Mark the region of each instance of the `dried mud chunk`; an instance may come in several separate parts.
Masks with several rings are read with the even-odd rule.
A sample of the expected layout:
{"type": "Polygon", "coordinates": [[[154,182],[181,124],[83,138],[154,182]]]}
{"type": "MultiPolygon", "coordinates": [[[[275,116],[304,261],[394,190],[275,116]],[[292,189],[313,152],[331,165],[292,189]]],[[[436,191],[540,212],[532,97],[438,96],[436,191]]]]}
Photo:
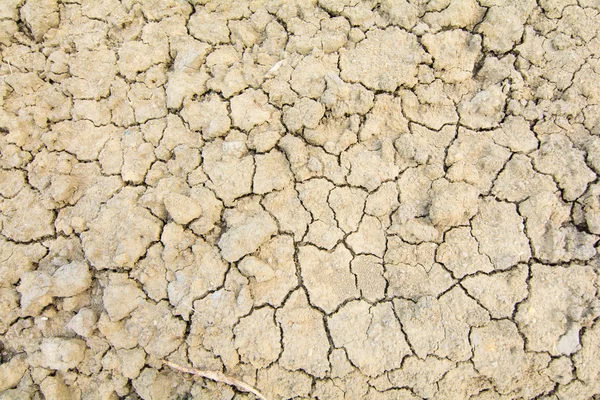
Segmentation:
{"type": "Polygon", "coordinates": [[[188,16],[193,12],[193,6],[187,3],[182,3],[176,0],[159,1],[155,0],[148,3],[144,3],[143,12],[145,17],[152,21],[160,21],[169,17],[188,16]]]}
{"type": "Polygon", "coordinates": [[[238,268],[241,273],[245,276],[249,278],[251,277],[255,279],[257,283],[261,283],[269,280],[275,277],[275,273],[273,269],[266,263],[260,259],[254,256],[247,256],[238,263],[238,268]]]}
{"type": "Polygon", "coordinates": [[[95,268],[100,269],[133,268],[135,264],[144,254],[152,242],[158,240],[161,228],[161,224],[159,220],[151,215],[146,209],[140,207],[136,205],[140,191],[133,188],[124,188],[121,192],[113,197],[101,209],[96,218],[89,223],[89,230],[82,234],[82,241],[85,254],[87,258],[95,268]]]}
{"type": "Polygon", "coordinates": [[[96,176],[100,174],[97,165],[77,163],[74,157],[66,153],[51,152],[49,153],[44,150],[37,154],[33,161],[28,166],[28,181],[34,188],[39,190],[42,194],[44,203],[53,208],[59,208],[63,205],[76,203],[96,176]]]}
{"type": "Polygon", "coordinates": [[[173,377],[168,375],[170,371],[159,372],[155,369],[150,367],[145,367],[136,379],[132,380],[132,385],[135,390],[135,393],[145,400],[157,400],[163,398],[169,398],[174,397],[173,377]]]}
{"type": "Polygon", "coordinates": [[[190,197],[175,193],[170,193],[165,199],[165,207],[170,215],[176,223],[183,225],[187,224],[193,220],[199,218],[202,214],[202,208],[200,204],[190,197]]]}
{"type": "Polygon", "coordinates": [[[518,215],[515,204],[498,202],[492,198],[486,198],[479,201],[479,212],[474,218],[471,223],[473,236],[477,239],[480,251],[489,257],[495,269],[506,269],[520,262],[527,262],[531,256],[531,251],[529,245],[529,241],[524,232],[524,226],[522,218],[518,215]]]}
{"type": "Polygon", "coordinates": [[[411,30],[419,21],[419,10],[417,6],[408,2],[405,0],[385,0],[381,2],[381,11],[388,17],[391,24],[393,25],[397,25],[407,30],[411,30]]]}
{"type": "Polygon", "coordinates": [[[52,293],[52,278],[47,272],[39,271],[24,272],[20,277],[20,282],[17,290],[21,295],[20,303],[22,316],[33,316],[39,314],[48,304],[52,303],[53,298],[52,293]]]}
{"type": "Polygon", "coordinates": [[[241,319],[234,329],[235,341],[235,345],[240,355],[243,362],[249,363],[257,369],[265,368],[277,359],[281,350],[281,336],[279,328],[275,323],[274,310],[268,306],[254,311],[248,316],[241,319]]]}
{"type": "Polygon", "coordinates": [[[256,168],[253,181],[253,193],[262,194],[268,193],[274,190],[281,190],[290,185],[293,179],[293,175],[289,167],[289,164],[283,153],[277,150],[273,150],[263,155],[260,154],[255,156],[255,160],[256,168]]]}
{"type": "Polygon", "coordinates": [[[308,225],[311,221],[310,213],[305,209],[298,198],[298,194],[293,187],[289,187],[280,191],[267,194],[262,203],[266,210],[275,217],[279,225],[279,229],[283,232],[289,232],[293,233],[295,241],[300,241],[306,232],[308,225]]]}
{"type": "Polygon", "coordinates": [[[265,153],[273,149],[277,144],[279,140],[285,132],[285,128],[279,119],[271,119],[264,124],[254,127],[249,133],[247,143],[248,148],[257,152],[258,153],[265,153]]]}
{"type": "Polygon", "coordinates": [[[339,157],[327,153],[321,148],[308,145],[300,138],[289,134],[281,138],[278,145],[285,153],[297,181],[301,182],[316,177],[325,177],[338,185],[342,185],[347,183],[345,177],[348,171],[348,166],[341,164],[340,166],[339,157]]]}
{"type": "Polygon", "coordinates": [[[587,260],[594,256],[596,252],[594,245],[599,238],[584,232],[580,232],[573,226],[568,225],[571,219],[571,207],[567,204],[562,202],[556,193],[543,192],[529,198],[519,205],[519,210],[525,219],[528,236],[530,240],[534,256],[540,260],[555,263],[576,259],[587,260]]]}
{"type": "Polygon", "coordinates": [[[472,330],[470,336],[470,341],[473,346],[473,362],[476,369],[484,376],[490,379],[499,393],[504,394],[518,392],[526,398],[532,398],[553,388],[555,384],[546,377],[538,373],[536,369],[545,366],[540,363],[544,358],[546,365],[550,358],[546,355],[527,354],[524,350],[524,341],[514,323],[508,320],[494,320],[484,327],[477,327],[472,330]]]}
{"type": "Polygon", "coordinates": [[[472,74],[475,64],[481,56],[481,38],[477,35],[472,35],[462,30],[451,30],[442,32],[435,34],[427,34],[423,36],[422,42],[426,49],[433,57],[434,61],[433,65],[439,77],[446,82],[451,83],[461,82],[470,78],[472,74]]]}
{"type": "Polygon", "coordinates": [[[331,55],[324,55],[320,57],[313,55],[306,56],[297,64],[291,76],[290,85],[293,90],[301,96],[316,99],[320,97],[324,92],[326,87],[325,76],[330,72],[334,73],[337,72],[337,61],[338,57],[335,53],[331,55]]]}
{"type": "Polygon", "coordinates": [[[477,213],[478,207],[478,198],[479,192],[475,187],[467,183],[461,182],[451,183],[444,179],[433,182],[432,186],[431,203],[429,214],[430,219],[434,225],[444,228],[468,224],[470,219],[477,213]]]}
{"type": "Polygon", "coordinates": [[[183,339],[186,327],[186,324],[172,315],[171,309],[166,301],[162,301],[156,304],[149,302],[144,303],[134,310],[125,326],[126,332],[135,336],[140,346],[150,355],[159,358],[165,357],[179,347],[183,339]]]}
{"type": "Polygon", "coordinates": [[[600,185],[596,184],[592,184],[589,188],[583,201],[585,222],[590,232],[597,235],[600,234],[600,185]]]}
{"type": "Polygon", "coordinates": [[[385,256],[385,277],[388,282],[387,297],[401,297],[415,300],[423,296],[436,296],[448,289],[454,282],[452,276],[439,264],[435,263],[435,251],[436,245],[432,243],[425,243],[418,245],[409,244],[404,242],[396,236],[390,236],[388,240],[387,250],[385,256]]]}
{"type": "Polygon", "coordinates": [[[37,42],[41,41],[46,33],[53,28],[57,28],[60,22],[59,9],[57,0],[49,0],[37,1],[29,0],[20,8],[20,15],[23,20],[31,30],[37,42]]]}
{"type": "Polygon", "coordinates": [[[368,301],[375,302],[384,298],[387,282],[384,277],[384,269],[381,259],[371,255],[363,255],[357,256],[351,261],[351,271],[356,277],[357,287],[360,293],[360,295],[368,301]]]}
{"type": "Polygon", "coordinates": [[[283,122],[290,132],[300,132],[304,127],[313,129],[317,127],[325,112],[325,107],[321,103],[314,100],[303,97],[294,104],[294,106],[286,109],[283,115],[283,122]]]}
{"type": "Polygon", "coordinates": [[[506,100],[506,96],[499,85],[495,85],[477,93],[468,99],[463,100],[457,107],[461,124],[471,129],[487,129],[497,127],[504,116],[504,107],[506,100]]]}
{"type": "Polygon", "coordinates": [[[499,131],[495,131],[494,140],[497,144],[510,148],[514,152],[523,153],[527,154],[536,149],[537,149],[539,143],[533,131],[531,131],[529,122],[522,117],[507,116],[501,124],[501,128],[499,131]]]}
{"type": "Polygon", "coordinates": [[[95,330],[97,321],[97,316],[95,312],[89,308],[82,308],[68,323],[67,328],[71,330],[76,333],[76,334],[85,338],[89,338],[95,330]]]}
{"type": "Polygon", "coordinates": [[[269,104],[267,96],[261,90],[248,89],[241,94],[232,98],[230,102],[231,112],[231,117],[234,125],[245,131],[250,131],[254,126],[262,124],[270,120],[276,112],[275,108],[269,104]]]}
{"type": "Polygon", "coordinates": [[[430,12],[424,15],[424,20],[428,25],[433,26],[439,25],[440,27],[467,28],[470,30],[484,17],[486,9],[479,4],[476,0],[456,0],[449,3],[447,7],[440,11],[430,12]]]}
{"type": "Polygon", "coordinates": [[[399,193],[399,198],[400,205],[392,215],[392,226],[403,223],[410,218],[419,217],[425,217],[428,213],[431,202],[430,193],[431,186],[434,181],[444,176],[444,170],[441,165],[420,165],[416,167],[408,169],[401,174],[397,180],[397,184],[399,193]]]}
{"type": "Polygon", "coordinates": [[[245,142],[237,140],[225,141],[218,139],[204,145],[202,153],[204,170],[211,180],[206,185],[224,202],[226,206],[231,206],[236,198],[252,192],[252,184],[254,165],[254,160],[252,156],[246,154],[245,142]]]}
{"type": "Polygon", "coordinates": [[[230,40],[230,32],[228,27],[226,18],[222,14],[208,12],[204,9],[198,9],[189,19],[187,26],[191,35],[201,41],[213,44],[228,43],[230,40]]]}
{"type": "Polygon", "coordinates": [[[344,305],[338,312],[328,318],[327,323],[335,346],[345,348],[351,361],[359,368],[361,372],[369,376],[374,377],[386,372],[400,367],[405,356],[409,355],[411,351],[404,337],[400,324],[396,318],[391,303],[383,303],[373,306],[362,300],[357,300],[344,305]]]}
{"type": "Polygon", "coordinates": [[[523,34],[524,23],[528,18],[531,11],[536,5],[535,1],[523,1],[515,4],[507,3],[501,6],[494,5],[487,10],[483,22],[478,26],[477,31],[483,34],[484,39],[483,43],[486,50],[498,53],[502,53],[509,52],[520,40],[523,34]],[[506,15],[511,15],[510,21],[507,21],[506,15]]]}
{"type": "Polygon", "coordinates": [[[77,366],[84,358],[86,346],[85,341],[78,339],[44,338],[40,346],[40,361],[41,365],[47,368],[64,372],[77,366]]]}
{"type": "Polygon", "coordinates": [[[343,152],[350,146],[357,142],[357,135],[360,124],[360,118],[356,115],[346,118],[334,119],[330,118],[323,121],[314,129],[304,129],[303,136],[306,140],[310,144],[322,147],[326,152],[337,155],[343,152]]]}
{"type": "Polygon", "coordinates": [[[123,349],[116,351],[121,364],[120,366],[120,370],[123,376],[129,379],[134,379],[138,377],[142,369],[145,365],[146,357],[145,351],[141,348],[138,347],[133,349],[123,349]]]}
{"type": "Polygon", "coordinates": [[[7,240],[0,236],[0,263],[0,287],[9,287],[16,284],[21,278],[22,274],[34,270],[37,263],[47,254],[47,250],[41,243],[21,244],[17,244],[7,240]]]}
{"type": "Polygon", "coordinates": [[[251,199],[248,201],[243,201],[239,203],[236,209],[229,209],[225,211],[224,218],[227,224],[227,229],[222,235],[218,243],[222,255],[224,259],[230,262],[234,262],[240,259],[245,255],[253,252],[259,248],[259,246],[277,232],[277,225],[273,218],[266,212],[262,208],[258,202],[258,199],[251,199]]]}
{"type": "Polygon", "coordinates": [[[253,302],[248,286],[248,280],[233,268],[227,276],[224,288],[212,293],[200,300],[195,301],[193,307],[195,311],[192,317],[191,331],[187,336],[187,342],[190,347],[196,347],[201,346],[221,358],[222,363],[229,368],[234,368],[239,362],[239,356],[235,347],[233,329],[236,322],[243,316],[248,315],[252,308],[253,302]]]}
{"type": "Polygon", "coordinates": [[[459,132],[457,138],[449,149],[446,159],[446,165],[449,167],[447,175],[450,181],[464,181],[473,185],[482,193],[489,191],[495,178],[510,156],[510,152],[506,149],[494,143],[493,138],[493,132],[477,132],[462,128],[459,128],[459,132]]]}
{"type": "Polygon", "coordinates": [[[56,399],[74,400],[81,397],[81,391],[78,387],[72,386],[67,386],[63,380],[60,376],[48,376],[42,381],[40,385],[40,389],[45,399],[51,400],[56,399]]]}
{"type": "Polygon", "coordinates": [[[598,314],[594,298],[596,291],[594,284],[596,276],[591,266],[574,265],[567,267],[536,264],[531,267],[530,292],[528,299],[519,305],[515,318],[520,331],[527,338],[527,351],[547,352],[554,356],[563,354],[570,355],[580,349],[579,334],[581,327],[586,325],[598,314]],[[555,284],[560,281],[560,285],[555,284]]]}
{"type": "Polygon", "coordinates": [[[6,170],[2,169],[0,172],[0,196],[6,198],[11,198],[17,195],[22,188],[24,187],[25,183],[25,174],[23,171],[15,170],[6,170]]]}
{"type": "Polygon", "coordinates": [[[542,373],[550,378],[554,382],[558,383],[562,385],[566,385],[574,379],[574,368],[572,360],[566,356],[562,356],[551,360],[547,368],[542,371],[542,373]]]}
{"type": "Polygon", "coordinates": [[[0,392],[7,395],[9,399],[8,390],[17,386],[27,371],[28,365],[25,354],[12,357],[10,360],[0,365],[0,392]]]}
{"type": "Polygon", "coordinates": [[[329,372],[330,366],[327,356],[330,347],[323,321],[322,314],[310,306],[304,293],[300,288],[290,296],[283,307],[276,311],[276,320],[280,324],[283,334],[283,351],[278,364],[293,371],[300,369],[317,377],[323,377],[329,372]],[[307,353],[305,349],[312,349],[307,353]]]}
{"type": "Polygon", "coordinates": [[[315,385],[311,394],[313,396],[316,398],[339,399],[344,399],[344,391],[340,388],[336,386],[332,380],[325,380],[323,381],[317,381],[316,385],[315,385]]]}
{"type": "Polygon", "coordinates": [[[460,282],[469,295],[473,296],[478,302],[488,310],[493,318],[511,318],[515,309],[515,305],[527,297],[528,291],[527,283],[528,273],[528,268],[524,265],[520,265],[514,269],[490,275],[479,274],[474,276],[467,277],[460,282]]]}
{"type": "Polygon", "coordinates": [[[206,82],[210,77],[202,67],[210,48],[209,44],[198,41],[188,35],[175,40],[171,45],[176,54],[173,64],[173,72],[168,75],[167,88],[166,87],[168,108],[177,108],[181,106],[181,101],[185,98],[194,94],[200,95],[204,93],[206,82]]]}
{"type": "Polygon", "coordinates": [[[367,32],[367,38],[359,43],[354,49],[342,52],[340,59],[341,75],[342,79],[352,82],[360,82],[369,89],[393,92],[400,86],[412,86],[416,83],[417,65],[422,62],[427,61],[427,55],[418,43],[417,37],[395,27],[384,30],[375,30],[367,32]],[[371,68],[376,64],[379,68],[371,68]]]}
{"type": "Polygon", "coordinates": [[[443,400],[450,400],[460,398],[471,398],[476,395],[492,388],[492,384],[478,373],[469,361],[464,363],[459,363],[456,368],[450,370],[438,383],[438,389],[437,398],[443,400]]]}
{"type": "MultiPolygon", "coordinates": [[[[123,185],[122,181],[118,176],[108,177],[99,175],[96,168],[87,169],[81,168],[81,177],[86,180],[79,181],[78,193],[76,192],[73,198],[77,198],[82,193],[82,197],[71,207],[64,207],[59,210],[55,224],[57,231],[67,234],[74,232],[80,233],[88,229],[89,222],[95,219],[100,211],[101,205],[107,202],[123,185]]],[[[94,166],[93,164],[79,164],[83,167],[94,166]]]]}
{"type": "MultiPolygon", "coordinates": [[[[20,313],[19,305],[20,297],[16,290],[12,288],[7,288],[0,287],[0,334],[5,334],[11,324],[18,318],[20,313]]],[[[0,376],[2,375],[0,372],[0,376]]]]}
{"type": "Polygon", "coordinates": [[[0,19],[6,19],[19,20],[19,8],[20,0],[8,0],[0,4],[0,19]]]}
{"type": "Polygon", "coordinates": [[[110,90],[113,78],[117,72],[116,63],[117,59],[115,54],[111,49],[102,49],[96,50],[89,50],[85,49],[75,53],[70,59],[69,70],[72,76],[65,81],[67,91],[72,94],[74,98],[98,100],[100,98],[105,98],[110,94],[110,90]]]}
{"type": "Polygon", "coordinates": [[[389,283],[387,294],[388,297],[401,297],[415,300],[423,296],[436,296],[451,287],[454,281],[448,272],[439,264],[434,264],[429,267],[421,265],[402,264],[385,264],[385,277],[389,283]]]}
{"type": "Polygon", "coordinates": [[[156,50],[152,45],[139,41],[127,41],[129,42],[122,43],[119,49],[117,65],[121,74],[129,81],[135,80],[137,74],[147,70],[154,65],[166,61],[165,54],[161,54],[162,52],[156,50]]]}
{"type": "Polygon", "coordinates": [[[89,120],[96,126],[101,126],[111,124],[111,113],[107,100],[98,102],[93,100],[75,100],[73,103],[73,107],[71,113],[74,121],[83,120],[89,120]]]}
{"type": "Polygon", "coordinates": [[[321,220],[313,221],[309,226],[309,228],[304,240],[308,243],[314,244],[315,246],[329,250],[333,249],[344,237],[344,232],[333,223],[328,223],[321,220]]]}
{"type": "Polygon", "coordinates": [[[92,275],[89,269],[87,262],[83,261],[74,261],[61,266],[52,274],[52,295],[58,297],[71,297],[84,292],[92,285],[92,275]]]}
{"type": "Polygon", "coordinates": [[[330,193],[335,186],[332,183],[325,179],[312,179],[303,183],[297,184],[296,188],[299,194],[299,198],[307,210],[311,213],[313,220],[320,220],[330,225],[334,226],[336,225],[333,211],[329,205],[328,200],[330,193]]]}
{"type": "Polygon", "coordinates": [[[573,356],[574,363],[577,373],[577,378],[583,382],[585,387],[581,394],[592,396],[592,393],[597,393],[600,389],[600,363],[597,357],[598,351],[600,347],[600,325],[596,324],[584,332],[581,339],[582,347],[581,351],[573,356]]]}
{"type": "Polygon", "coordinates": [[[151,143],[144,140],[142,132],[134,128],[126,130],[121,140],[121,145],[123,149],[123,163],[121,169],[121,175],[124,181],[139,184],[143,182],[150,167],[156,158],[154,154],[154,148],[151,143]]]}
{"type": "Polygon", "coordinates": [[[347,178],[349,184],[362,187],[370,191],[377,189],[384,181],[391,180],[397,177],[400,171],[394,162],[394,155],[395,151],[393,145],[390,141],[372,141],[370,144],[358,143],[341,155],[341,159],[342,165],[349,169],[350,173],[347,178]]]}
{"type": "Polygon", "coordinates": [[[146,296],[144,292],[140,289],[136,283],[125,274],[115,273],[110,273],[108,286],[104,289],[102,298],[104,308],[112,321],[117,322],[130,315],[132,311],[145,302],[146,296]]]}
{"type": "Polygon", "coordinates": [[[304,396],[308,397],[312,389],[312,378],[306,374],[300,371],[296,372],[289,371],[281,367],[276,363],[265,369],[259,369],[257,375],[257,386],[262,393],[272,399],[281,399],[292,398],[296,396],[304,396]]]}
{"type": "Polygon", "coordinates": [[[595,173],[586,166],[584,159],[584,153],[580,150],[574,148],[572,143],[566,136],[559,134],[554,134],[542,137],[541,142],[540,149],[532,153],[533,163],[535,169],[542,173],[550,174],[555,178],[563,192],[563,196],[566,201],[573,201],[583,194],[586,189],[588,184],[596,178],[595,173]]]}
{"type": "Polygon", "coordinates": [[[143,123],[151,119],[161,118],[167,116],[168,112],[166,106],[166,95],[163,87],[151,88],[141,83],[133,84],[127,96],[133,108],[136,122],[139,123],[143,123]]]}
{"type": "Polygon", "coordinates": [[[123,320],[116,322],[112,322],[107,314],[103,312],[100,316],[97,323],[97,327],[99,331],[106,339],[109,344],[117,349],[124,348],[130,349],[135,347],[139,344],[137,338],[125,330],[127,320],[123,320]]]}
{"type": "Polygon", "coordinates": [[[226,135],[231,125],[231,121],[228,114],[227,104],[216,96],[209,96],[207,99],[200,102],[196,102],[188,99],[184,100],[181,115],[184,120],[188,123],[191,130],[197,131],[201,131],[204,139],[210,139],[226,135]]]}
{"type": "Polygon", "coordinates": [[[346,242],[353,252],[359,254],[372,254],[379,257],[383,257],[386,247],[386,237],[385,232],[380,220],[371,216],[367,215],[362,218],[358,230],[347,237],[346,242]]]}
{"type": "Polygon", "coordinates": [[[375,191],[369,194],[366,200],[364,211],[367,214],[372,215],[380,219],[384,227],[388,227],[391,221],[390,218],[391,213],[399,206],[398,198],[399,194],[398,188],[395,182],[385,182],[375,191]]]}
{"type": "Polygon", "coordinates": [[[349,84],[344,82],[336,73],[330,72],[325,75],[327,87],[320,100],[331,112],[334,117],[339,118],[346,115],[359,114],[363,115],[369,112],[373,106],[374,94],[359,84],[349,84]]]}
{"type": "MultiPolygon", "coordinates": [[[[268,94],[270,103],[278,107],[282,107],[286,105],[293,105],[297,101],[299,96],[297,94],[291,87],[289,83],[289,78],[291,75],[292,71],[290,71],[285,79],[283,76],[278,76],[273,79],[267,79],[262,86],[263,90],[268,94]]],[[[283,69],[281,68],[277,70],[283,69]]]]}
{"type": "Polygon", "coordinates": [[[352,259],[352,255],[348,249],[340,243],[332,252],[324,251],[310,245],[300,247],[298,253],[298,260],[303,280],[309,294],[311,303],[329,313],[333,312],[341,304],[348,299],[357,298],[359,293],[356,287],[354,275],[350,272],[350,263],[352,259]]]}
{"type": "Polygon", "coordinates": [[[167,287],[167,292],[170,303],[175,308],[174,312],[187,320],[192,310],[192,302],[196,299],[205,296],[209,291],[214,290],[223,284],[228,265],[221,257],[217,248],[210,245],[181,227],[173,224],[169,224],[164,227],[161,239],[165,246],[162,257],[168,269],[172,274],[167,287]]]}
{"type": "Polygon", "coordinates": [[[384,392],[380,392],[375,389],[371,387],[365,395],[365,397],[374,400],[417,400],[421,399],[421,398],[408,389],[389,389],[384,392]]]}
{"type": "Polygon", "coordinates": [[[436,254],[436,261],[441,263],[452,272],[455,277],[460,279],[467,275],[473,274],[480,271],[487,273],[493,271],[494,267],[487,256],[479,253],[479,245],[474,237],[472,236],[470,228],[466,227],[459,227],[451,230],[446,233],[444,242],[438,248],[436,254]]]}
{"type": "Polygon", "coordinates": [[[16,196],[10,199],[4,199],[0,200],[0,226],[2,229],[2,234],[8,238],[18,242],[27,242],[39,239],[54,234],[54,223],[55,217],[53,212],[42,205],[39,193],[25,186],[16,196]]]}
{"type": "Polygon", "coordinates": [[[437,300],[433,297],[427,296],[419,298],[416,302],[402,299],[394,299],[395,310],[410,343],[416,354],[419,358],[424,359],[431,354],[454,361],[466,361],[472,356],[472,352],[468,336],[472,327],[483,326],[489,321],[489,314],[472,299],[459,287],[455,287],[437,300]],[[452,318],[446,318],[445,315],[452,315],[452,318]]]}
{"type": "Polygon", "coordinates": [[[0,163],[5,169],[22,168],[26,167],[27,163],[33,158],[29,152],[22,150],[22,148],[13,144],[7,142],[3,135],[0,139],[0,144],[2,145],[3,151],[0,155],[0,163]]]}
{"type": "Polygon", "coordinates": [[[388,374],[389,380],[395,387],[409,387],[419,396],[423,398],[433,398],[438,390],[437,383],[454,365],[450,360],[437,358],[433,356],[429,356],[424,359],[412,356],[405,359],[403,363],[402,368],[392,371],[388,374]]]}
{"type": "Polygon", "coordinates": [[[551,176],[539,173],[534,170],[531,161],[527,156],[520,154],[515,154],[507,163],[496,179],[491,192],[500,199],[512,202],[520,202],[539,193],[546,192],[552,193],[558,189],[551,176]]]}
{"type": "Polygon", "coordinates": [[[358,229],[359,223],[363,217],[363,212],[365,205],[365,201],[367,194],[364,190],[356,188],[346,187],[335,187],[330,193],[328,197],[328,202],[335,214],[335,218],[340,229],[347,233],[355,231],[358,229]]]}
{"type": "MultiPolygon", "coordinates": [[[[246,271],[241,271],[248,276],[250,291],[257,307],[268,303],[274,307],[279,307],[289,292],[297,285],[296,266],[294,260],[294,241],[290,236],[282,235],[273,238],[262,245],[259,249],[257,257],[247,257],[249,261],[253,260],[264,267],[267,266],[268,270],[266,277],[263,273],[261,281],[256,270],[246,271]]],[[[246,262],[245,259],[240,262],[238,269],[243,270],[246,262]]]]}
{"type": "Polygon", "coordinates": [[[373,139],[394,138],[403,133],[409,133],[408,120],[403,116],[404,107],[400,98],[387,94],[379,94],[375,96],[375,100],[372,108],[367,115],[364,123],[359,132],[359,137],[361,141],[368,141],[373,139]]]}
{"type": "MultiPolygon", "coordinates": [[[[484,87],[501,83],[503,81],[511,76],[515,71],[514,65],[516,58],[513,54],[509,54],[499,58],[488,54],[483,61],[483,63],[476,75],[476,79],[480,79],[484,87]]],[[[522,147],[527,145],[531,142],[528,137],[525,141],[514,140],[514,135],[509,133],[506,134],[511,138],[511,142],[517,147],[522,147]]],[[[517,117],[511,115],[506,118],[506,122],[510,119],[522,120],[522,116],[517,117]]]]}
{"type": "Polygon", "coordinates": [[[394,143],[397,153],[396,162],[402,170],[420,165],[443,165],[446,154],[446,149],[454,138],[456,134],[456,128],[450,125],[446,125],[438,132],[417,124],[411,124],[411,133],[401,134],[394,143]]]}

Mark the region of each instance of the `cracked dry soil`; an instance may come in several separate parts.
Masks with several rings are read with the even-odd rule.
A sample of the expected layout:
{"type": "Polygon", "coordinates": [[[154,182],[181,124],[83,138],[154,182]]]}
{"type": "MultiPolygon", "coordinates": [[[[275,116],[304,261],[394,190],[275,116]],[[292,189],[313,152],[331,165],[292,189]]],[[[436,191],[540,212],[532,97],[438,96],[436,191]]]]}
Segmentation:
{"type": "Polygon", "coordinates": [[[252,395],[209,380],[193,380],[163,365],[163,361],[221,372],[255,386],[269,399],[598,399],[600,391],[600,261],[596,247],[600,234],[600,8],[598,0],[220,0],[0,0],[0,399],[254,399],[252,395]]]}

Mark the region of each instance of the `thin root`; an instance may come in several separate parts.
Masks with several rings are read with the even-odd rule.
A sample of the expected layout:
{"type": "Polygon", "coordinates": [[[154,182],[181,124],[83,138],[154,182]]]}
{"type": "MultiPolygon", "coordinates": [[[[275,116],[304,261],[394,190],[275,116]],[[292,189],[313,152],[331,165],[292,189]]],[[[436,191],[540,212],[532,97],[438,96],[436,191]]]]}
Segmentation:
{"type": "Polygon", "coordinates": [[[258,399],[267,400],[265,396],[260,393],[256,388],[244,382],[232,377],[227,376],[221,373],[216,371],[200,370],[182,366],[163,359],[163,363],[175,370],[203,377],[218,382],[224,383],[231,386],[234,386],[240,390],[254,394],[258,399]]]}

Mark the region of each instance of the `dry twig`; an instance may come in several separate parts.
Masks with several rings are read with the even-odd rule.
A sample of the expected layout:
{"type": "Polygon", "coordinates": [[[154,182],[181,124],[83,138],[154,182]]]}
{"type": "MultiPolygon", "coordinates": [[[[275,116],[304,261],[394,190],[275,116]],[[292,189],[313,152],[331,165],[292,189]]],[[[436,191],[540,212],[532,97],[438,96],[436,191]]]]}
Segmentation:
{"type": "Polygon", "coordinates": [[[163,359],[163,363],[178,371],[195,375],[232,386],[234,386],[240,390],[254,394],[258,399],[267,400],[265,396],[260,393],[256,388],[246,383],[235,378],[224,375],[221,372],[205,370],[200,370],[193,368],[181,366],[172,362],[163,359]]]}

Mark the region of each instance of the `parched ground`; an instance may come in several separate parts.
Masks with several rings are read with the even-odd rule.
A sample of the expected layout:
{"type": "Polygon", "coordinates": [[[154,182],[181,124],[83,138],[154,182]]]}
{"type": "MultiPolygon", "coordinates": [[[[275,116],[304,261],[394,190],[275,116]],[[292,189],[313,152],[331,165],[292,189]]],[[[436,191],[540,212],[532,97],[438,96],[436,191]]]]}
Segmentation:
{"type": "Polygon", "coordinates": [[[600,6],[599,0],[247,0],[0,0],[0,399],[255,399],[253,395],[211,380],[192,379],[162,362],[225,373],[258,388],[268,399],[587,399],[600,397],[600,259],[595,248],[600,237],[600,6]]]}

